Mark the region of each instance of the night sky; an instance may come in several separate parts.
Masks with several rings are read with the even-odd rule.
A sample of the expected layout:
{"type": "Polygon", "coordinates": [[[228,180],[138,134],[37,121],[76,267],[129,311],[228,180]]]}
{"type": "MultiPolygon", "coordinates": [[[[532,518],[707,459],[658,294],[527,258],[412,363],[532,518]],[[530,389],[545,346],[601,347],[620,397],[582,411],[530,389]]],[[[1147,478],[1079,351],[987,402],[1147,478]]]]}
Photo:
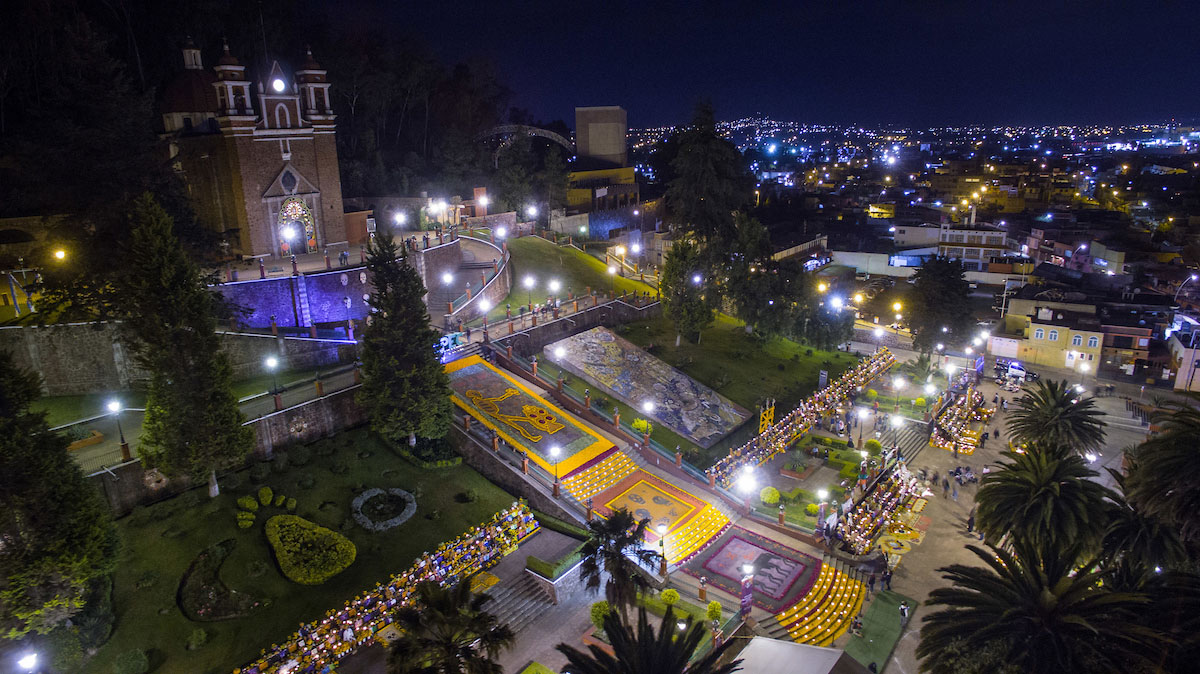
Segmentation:
{"type": "Polygon", "coordinates": [[[630,126],[654,126],[686,121],[696,100],[709,97],[723,120],[760,112],[776,118],[819,123],[934,125],[961,123],[1114,123],[1190,119],[1200,114],[1200,7],[1196,1],[1038,2],[995,0],[759,3],[745,2],[468,2],[351,0],[360,5],[358,12],[337,12],[352,21],[377,12],[400,33],[423,35],[434,51],[447,58],[482,57],[494,62],[515,94],[512,103],[545,120],[562,118],[572,125],[575,105],[620,105],[628,109],[630,126]]]}

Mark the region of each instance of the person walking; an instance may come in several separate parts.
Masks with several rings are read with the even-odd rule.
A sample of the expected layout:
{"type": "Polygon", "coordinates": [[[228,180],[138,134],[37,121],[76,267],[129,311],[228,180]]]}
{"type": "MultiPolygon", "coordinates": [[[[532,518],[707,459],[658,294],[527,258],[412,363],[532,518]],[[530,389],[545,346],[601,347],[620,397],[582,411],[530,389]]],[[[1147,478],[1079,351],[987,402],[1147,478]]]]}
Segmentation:
{"type": "Polygon", "coordinates": [[[975,509],[973,508],[969,515],[967,521],[968,533],[972,533],[974,531],[975,519],[975,509]]]}
{"type": "Polygon", "coordinates": [[[882,575],[882,588],[891,591],[891,582],[893,573],[891,569],[885,569],[882,575]]]}
{"type": "Polygon", "coordinates": [[[954,486],[952,492],[952,499],[956,502],[957,502],[958,496],[958,491],[957,486],[954,486]]]}
{"type": "Polygon", "coordinates": [[[942,482],[943,494],[943,498],[947,497],[950,487],[950,483],[948,478],[943,478],[942,482]]]}
{"type": "Polygon", "coordinates": [[[906,601],[902,601],[898,608],[901,618],[901,624],[902,628],[906,626],[909,618],[909,614],[910,610],[908,605],[906,601]]]}
{"type": "Polygon", "coordinates": [[[868,596],[875,592],[875,585],[877,580],[876,576],[873,572],[868,579],[868,596]]]}

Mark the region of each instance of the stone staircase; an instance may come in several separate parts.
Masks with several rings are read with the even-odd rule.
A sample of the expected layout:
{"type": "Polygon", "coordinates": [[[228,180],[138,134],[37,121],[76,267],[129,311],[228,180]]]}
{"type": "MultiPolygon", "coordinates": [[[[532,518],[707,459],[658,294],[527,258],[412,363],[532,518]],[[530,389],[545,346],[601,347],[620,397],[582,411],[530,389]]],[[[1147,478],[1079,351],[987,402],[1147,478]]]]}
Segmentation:
{"type": "Polygon", "coordinates": [[[866,595],[866,590],[851,565],[825,554],[817,579],[808,593],[795,605],[778,614],[775,620],[765,623],[766,634],[774,638],[821,646],[830,646],[836,639],[847,631],[853,617],[861,611],[866,595]]]}
{"type": "Polygon", "coordinates": [[[488,612],[496,616],[499,622],[507,625],[517,634],[552,606],[549,600],[528,573],[523,572],[515,582],[499,584],[490,588],[486,591],[493,599],[484,606],[488,612]]]}
{"type": "Polygon", "coordinates": [[[907,423],[900,428],[897,434],[897,443],[901,454],[910,465],[915,458],[924,448],[928,447],[928,437],[923,429],[924,423],[920,424],[921,429],[914,428],[918,424],[907,423]]]}

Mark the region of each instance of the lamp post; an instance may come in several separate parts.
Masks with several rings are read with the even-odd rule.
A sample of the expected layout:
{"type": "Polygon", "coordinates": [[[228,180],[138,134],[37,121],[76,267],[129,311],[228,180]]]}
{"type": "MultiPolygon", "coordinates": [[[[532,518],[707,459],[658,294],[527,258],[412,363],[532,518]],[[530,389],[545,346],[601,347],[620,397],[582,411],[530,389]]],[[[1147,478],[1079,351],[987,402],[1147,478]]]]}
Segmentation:
{"type": "Polygon", "coordinates": [[[858,446],[862,448],[862,430],[865,421],[869,413],[865,408],[858,408],[856,415],[859,421],[858,438],[858,446]]]}
{"type": "Polygon", "coordinates": [[[881,344],[881,339],[884,333],[883,328],[877,327],[873,329],[873,334],[875,338],[876,346],[876,352],[878,352],[880,348],[881,344]]]}
{"type": "Polygon", "coordinates": [[[895,396],[895,413],[899,415],[900,403],[899,393],[905,388],[906,381],[901,377],[898,376],[893,378],[892,385],[895,396]]]}
{"type": "Polygon", "coordinates": [[[659,536],[660,552],[660,575],[667,579],[668,569],[667,559],[665,555],[665,538],[668,528],[665,523],[661,523],[656,526],[656,530],[659,536]]]}
{"type": "MultiPolygon", "coordinates": [[[[122,403],[115,399],[107,403],[107,410],[115,416],[118,428],[120,448],[123,460],[127,461],[131,459],[131,456],[128,444],[124,435],[120,417],[120,413],[122,410],[122,403]]],[[[36,661],[36,653],[34,657],[36,661]]]]}
{"type": "Polygon", "coordinates": [[[611,281],[611,285],[613,298],[615,298],[615,277],[617,272],[617,268],[612,265],[608,265],[607,271],[610,277],[611,281]]]}
{"type": "Polygon", "coordinates": [[[552,308],[556,308],[558,304],[558,293],[561,287],[561,283],[556,279],[552,279],[548,285],[553,300],[553,304],[552,308]]]}
{"type": "Polygon", "coordinates": [[[279,363],[276,357],[270,356],[265,359],[264,363],[267,369],[271,372],[272,378],[272,393],[274,400],[275,410],[278,411],[282,410],[282,402],[277,377],[277,368],[279,363]]]}
{"type": "Polygon", "coordinates": [[[1089,370],[1089,365],[1086,363],[1080,363],[1079,368],[1081,373],[1080,382],[1081,387],[1085,384],[1086,375],[1089,370]]]}
{"type": "Polygon", "coordinates": [[[890,423],[893,430],[893,447],[898,447],[898,429],[903,423],[903,419],[898,415],[894,415],[891,419],[890,423]]]}
{"type": "Polygon", "coordinates": [[[751,564],[744,564],[741,569],[743,573],[743,577],[741,582],[740,615],[743,618],[749,615],[752,604],[752,591],[754,576],[754,566],[751,564]]]}
{"type": "Polygon", "coordinates": [[[560,446],[555,445],[550,448],[550,454],[554,463],[554,472],[553,495],[555,499],[559,498],[560,491],[560,487],[558,475],[558,457],[561,451],[560,446]]]}
{"type": "Polygon", "coordinates": [[[1173,301],[1176,301],[1180,293],[1183,289],[1186,284],[1191,281],[1196,281],[1198,277],[1197,274],[1192,274],[1182,282],[1173,297],[1173,301]]]}
{"type": "Polygon", "coordinates": [[[522,283],[527,290],[528,311],[532,312],[532,290],[535,284],[534,276],[528,275],[523,278],[522,283]]]}
{"type": "Polygon", "coordinates": [[[37,667],[38,655],[36,652],[31,652],[22,656],[17,662],[18,666],[23,670],[31,672],[37,667]]]}

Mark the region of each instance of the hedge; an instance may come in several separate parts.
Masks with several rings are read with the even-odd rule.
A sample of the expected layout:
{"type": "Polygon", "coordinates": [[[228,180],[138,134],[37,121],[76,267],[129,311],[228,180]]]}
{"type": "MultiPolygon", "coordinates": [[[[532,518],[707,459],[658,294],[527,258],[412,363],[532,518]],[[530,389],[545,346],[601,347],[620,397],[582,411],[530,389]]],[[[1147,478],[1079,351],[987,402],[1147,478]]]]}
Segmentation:
{"type": "Polygon", "coordinates": [[[536,520],[545,528],[577,539],[584,540],[590,538],[590,534],[588,530],[577,525],[560,519],[538,510],[532,510],[536,520]]]}
{"type": "Polygon", "coordinates": [[[427,470],[453,467],[461,465],[462,461],[462,456],[456,456],[450,459],[443,459],[432,461],[426,461],[414,455],[408,450],[406,445],[392,441],[381,434],[373,434],[382,442],[400,456],[416,466],[427,470]]]}
{"type": "Polygon", "coordinates": [[[652,596],[642,593],[636,600],[637,604],[646,608],[649,613],[660,616],[664,616],[668,608],[672,609],[677,616],[691,615],[698,621],[702,623],[706,620],[706,609],[695,605],[681,599],[670,607],[657,596],[652,596]]]}
{"type": "Polygon", "coordinates": [[[548,562],[534,555],[527,555],[526,568],[551,581],[558,579],[564,573],[578,562],[582,557],[581,550],[587,542],[581,542],[555,563],[548,562]]]}
{"type": "Polygon", "coordinates": [[[295,515],[276,515],[267,520],[265,531],[280,567],[285,576],[294,582],[305,585],[317,585],[323,583],[341,572],[355,561],[357,551],[353,542],[338,533],[295,515]]]}

